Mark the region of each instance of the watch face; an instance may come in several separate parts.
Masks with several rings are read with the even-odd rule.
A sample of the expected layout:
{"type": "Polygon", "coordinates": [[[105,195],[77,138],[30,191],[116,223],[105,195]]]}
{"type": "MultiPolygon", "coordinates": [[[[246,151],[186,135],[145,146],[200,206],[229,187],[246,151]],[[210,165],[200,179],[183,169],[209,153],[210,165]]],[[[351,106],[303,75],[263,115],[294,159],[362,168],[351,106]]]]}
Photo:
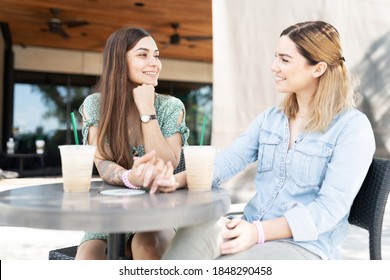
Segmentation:
{"type": "Polygon", "coordinates": [[[149,115],[142,115],[141,118],[142,123],[143,122],[147,122],[151,119],[149,115]]]}

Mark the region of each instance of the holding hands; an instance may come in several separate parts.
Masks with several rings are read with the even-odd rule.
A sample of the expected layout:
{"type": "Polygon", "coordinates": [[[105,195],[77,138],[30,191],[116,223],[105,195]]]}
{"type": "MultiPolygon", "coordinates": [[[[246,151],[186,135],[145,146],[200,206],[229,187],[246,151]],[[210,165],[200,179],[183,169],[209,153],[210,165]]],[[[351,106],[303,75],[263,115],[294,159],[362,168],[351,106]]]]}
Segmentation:
{"type": "Polygon", "coordinates": [[[146,188],[150,189],[150,193],[154,193],[159,190],[164,192],[173,191],[177,188],[178,184],[173,174],[174,168],[170,161],[166,162],[159,158],[156,158],[156,154],[155,150],[145,154],[144,156],[135,158],[132,170],[129,174],[129,180],[136,185],[140,185],[146,188]]]}
{"type": "Polygon", "coordinates": [[[244,220],[239,218],[235,218],[230,220],[226,223],[226,227],[222,234],[224,241],[221,246],[221,254],[232,254],[240,252],[246,250],[257,243],[257,230],[255,225],[244,220]]]}

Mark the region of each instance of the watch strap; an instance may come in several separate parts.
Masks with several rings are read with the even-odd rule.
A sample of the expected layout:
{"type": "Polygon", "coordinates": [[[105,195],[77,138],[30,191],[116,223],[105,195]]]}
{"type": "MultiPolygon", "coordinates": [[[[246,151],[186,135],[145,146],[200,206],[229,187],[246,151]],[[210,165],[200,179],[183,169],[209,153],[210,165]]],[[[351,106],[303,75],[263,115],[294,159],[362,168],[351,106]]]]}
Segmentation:
{"type": "Polygon", "coordinates": [[[150,121],[150,120],[157,119],[157,116],[155,114],[151,115],[144,114],[146,115],[141,115],[140,118],[141,122],[142,122],[146,123],[150,121]]]}

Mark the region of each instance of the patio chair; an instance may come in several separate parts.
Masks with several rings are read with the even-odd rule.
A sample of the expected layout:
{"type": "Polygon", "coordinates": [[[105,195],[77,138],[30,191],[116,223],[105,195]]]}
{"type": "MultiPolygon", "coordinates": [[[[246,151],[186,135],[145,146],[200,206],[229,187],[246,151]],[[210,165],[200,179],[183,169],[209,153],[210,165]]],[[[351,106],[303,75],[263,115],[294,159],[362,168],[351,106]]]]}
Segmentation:
{"type": "Polygon", "coordinates": [[[76,255],[78,246],[76,245],[77,246],[72,246],[58,249],[49,251],[49,260],[74,260],[75,256],[76,255]]]}
{"type": "MultiPolygon", "coordinates": [[[[348,220],[350,224],[357,226],[366,230],[369,232],[369,254],[371,260],[382,260],[381,249],[382,226],[385,212],[387,199],[390,191],[390,160],[378,158],[374,157],[364,181],[353,203],[348,220]]],[[[231,209],[234,209],[231,214],[235,216],[241,215],[243,207],[241,203],[236,205],[232,205],[231,209]],[[241,211],[237,208],[241,208],[241,211]]],[[[240,259],[247,259],[245,254],[240,254],[240,259]]]]}
{"type": "MultiPolygon", "coordinates": [[[[75,256],[76,256],[78,244],[74,246],[66,247],[49,251],[49,260],[74,260],[75,256]]],[[[184,154],[182,150],[180,158],[179,163],[174,172],[174,174],[181,172],[185,170],[185,165],[184,154]]]]}
{"type": "Polygon", "coordinates": [[[386,204],[390,190],[390,160],[377,158],[374,158],[367,175],[359,192],[353,203],[349,217],[349,223],[369,231],[369,252],[371,260],[382,260],[381,248],[382,226],[385,212],[386,204]]]}

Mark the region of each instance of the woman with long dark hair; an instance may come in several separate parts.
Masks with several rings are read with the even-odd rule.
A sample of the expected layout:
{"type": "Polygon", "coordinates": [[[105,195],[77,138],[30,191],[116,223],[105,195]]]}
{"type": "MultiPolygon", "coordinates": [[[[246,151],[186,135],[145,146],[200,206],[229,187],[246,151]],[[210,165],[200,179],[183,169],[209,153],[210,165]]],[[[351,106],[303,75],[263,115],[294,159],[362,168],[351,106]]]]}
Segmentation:
{"type": "MultiPolygon", "coordinates": [[[[189,131],[185,123],[185,109],[183,103],[175,97],[156,93],[155,89],[162,66],[159,56],[159,51],[153,37],[143,29],[127,27],[114,32],[109,38],[104,49],[102,67],[102,73],[95,93],[86,98],[79,110],[83,117],[83,143],[97,145],[95,164],[102,179],[109,184],[118,185],[133,188],[143,184],[132,169],[136,157],[140,157],[147,153],[142,159],[147,159],[155,171],[144,176],[151,179],[161,173],[168,178],[179,162],[182,148],[187,142],[189,131]]],[[[133,233],[127,233],[126,253],[129,258],[136,259],[159,259],[175,233],[173,229],[159,232],[133,233]]],[[[87,232],[84,237],[78,249],[76,259],[106,259],[107,233],[91,233],[87,232]]]]}

